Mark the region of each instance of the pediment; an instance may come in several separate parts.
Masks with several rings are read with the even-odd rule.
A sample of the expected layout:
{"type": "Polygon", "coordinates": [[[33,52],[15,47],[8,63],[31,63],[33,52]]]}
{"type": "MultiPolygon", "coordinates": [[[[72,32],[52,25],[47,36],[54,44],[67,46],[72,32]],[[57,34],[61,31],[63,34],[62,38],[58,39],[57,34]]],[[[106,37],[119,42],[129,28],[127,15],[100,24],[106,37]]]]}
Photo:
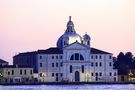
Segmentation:
{"type": "Polygon", "coordinates": [[[88,46],[81,44],[77,42],[73,43],[63,48],[63,49],[67,50],[68,49],[77,50],[75,49],[80,50],[85,50],[83,49],[87,50],[90,49],[88,46]]]}

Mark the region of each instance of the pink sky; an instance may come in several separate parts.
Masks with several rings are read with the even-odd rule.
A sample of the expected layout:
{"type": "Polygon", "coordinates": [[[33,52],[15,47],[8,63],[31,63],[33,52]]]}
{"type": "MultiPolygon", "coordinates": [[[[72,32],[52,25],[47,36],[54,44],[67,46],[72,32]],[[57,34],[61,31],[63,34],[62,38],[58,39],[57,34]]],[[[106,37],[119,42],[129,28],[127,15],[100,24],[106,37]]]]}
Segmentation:
{"type": "Polygon", "coordinates": [[[78,34],[83,35],[86,31],[91,37],[91,45],[96,48],[113,53],[115,57],[120,51],[121,51],[125,52],[130,51],[135,55],[135,0],[0,0],[0,58],[6,60],[11,64],[12,62],[12,57],[16,54],[20,52],[34,51],[38,49],[45,49],[47,48],[56,46],[56,42],[59,37],[63,34],[66,28],[66,24],[68,20],[68,16],[72,15],[72,19],[75,25],[75,29],[78,34]]]}

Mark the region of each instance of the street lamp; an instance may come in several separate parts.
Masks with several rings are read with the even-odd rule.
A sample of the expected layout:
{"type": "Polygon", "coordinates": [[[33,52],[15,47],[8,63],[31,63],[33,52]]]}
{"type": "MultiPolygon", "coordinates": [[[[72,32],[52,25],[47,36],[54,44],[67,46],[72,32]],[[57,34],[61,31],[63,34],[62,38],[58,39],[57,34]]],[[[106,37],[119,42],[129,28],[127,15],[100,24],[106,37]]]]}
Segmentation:
{"type": "Polygon", "coordinates": [[[86,73],[86,79],[88,83],[89,81],[90,75],[88,74],[90,73],[86,73]]]}
{"type": "Polygon", "coordinates": [[[131,76],[132,78],[133,74],[131,71],[128,75],[129,77],[129,81],[131,81],[131,76]]]}
{"type": "Polygon", "coordinates": [[[3,75],[2,74],[1,72],[0,74],[0,83],[1,83],[3,75]]]}
{"type": "Polygon", "coordinates": [[[46,75],[45,73],[42,73],[43,81],[44,83],[46,75]]]}

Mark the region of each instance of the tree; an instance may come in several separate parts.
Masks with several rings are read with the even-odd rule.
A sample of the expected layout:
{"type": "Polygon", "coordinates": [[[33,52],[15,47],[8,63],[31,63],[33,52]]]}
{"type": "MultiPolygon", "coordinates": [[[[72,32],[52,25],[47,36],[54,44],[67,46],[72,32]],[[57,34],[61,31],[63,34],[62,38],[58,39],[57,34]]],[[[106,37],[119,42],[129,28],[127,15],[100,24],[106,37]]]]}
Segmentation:
{"type": "Polygon", "coordinates": [[[133,56],[131,52],[128,52],[124,55],[123,51],[122,53],[121,51],[117,57],[117,59],[114,63],[114,68],[117,69],[118,69],[118,75],[127,75],[128,70],[133,69],[135,69],[135,63],[133,61],[133,56]]]}

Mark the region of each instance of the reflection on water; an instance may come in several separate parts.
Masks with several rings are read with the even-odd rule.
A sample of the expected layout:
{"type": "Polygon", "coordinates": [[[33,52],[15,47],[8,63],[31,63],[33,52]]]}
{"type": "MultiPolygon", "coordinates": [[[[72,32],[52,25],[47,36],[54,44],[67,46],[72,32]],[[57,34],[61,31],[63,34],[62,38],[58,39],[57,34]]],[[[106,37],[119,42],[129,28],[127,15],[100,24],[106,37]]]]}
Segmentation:
{"type": "Polygon", "coordinates": [[[23,85],[17,86],[0,86],[0,90],[135,90],[135,85],[131,84],[127,84],[129,85],[31,85],[21,86],[23,85]]]}

